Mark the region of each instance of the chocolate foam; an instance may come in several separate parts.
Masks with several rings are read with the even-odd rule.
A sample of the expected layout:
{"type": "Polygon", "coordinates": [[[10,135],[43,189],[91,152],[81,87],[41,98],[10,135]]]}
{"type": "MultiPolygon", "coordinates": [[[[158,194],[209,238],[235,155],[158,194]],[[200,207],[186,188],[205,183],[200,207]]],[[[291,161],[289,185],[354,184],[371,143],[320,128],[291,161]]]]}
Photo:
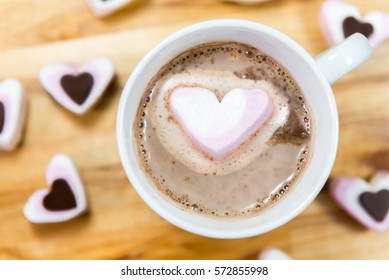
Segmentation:
{"type": "Polygon", "coordinates": [[[266,150],[270,146],[266,143],[280,127],[287,121],[289,113],[287,105],[287,98],[278,94],[275,87],[270,83],[264,80],[258,81],[240,79],[231,72],[214,70],[196,69],[191,69],[183,73],[177,74],[163,82],[156,90],[156,97],[151,105],[149,118],[164,148],[174,157],[185,165],[198,173],[209,174],[226,175],[241,169],[246,166],[266,150]],[[238,88],[248,89],[255,88],[259,88],[267,92],[273,101],[274,107],[273,113],[266,123],[259,128],[248,140],[243,143],[234,151],[223,158],[216,160],[206,155],[191,142],[186,134],[179,124],[175,121],[169,105],[169,96],[174,89],[178,87],[187,87],[192,86],[206,88],[214,92],[218,99],[222,100],[225,95],[233,89],[238,88]]]}

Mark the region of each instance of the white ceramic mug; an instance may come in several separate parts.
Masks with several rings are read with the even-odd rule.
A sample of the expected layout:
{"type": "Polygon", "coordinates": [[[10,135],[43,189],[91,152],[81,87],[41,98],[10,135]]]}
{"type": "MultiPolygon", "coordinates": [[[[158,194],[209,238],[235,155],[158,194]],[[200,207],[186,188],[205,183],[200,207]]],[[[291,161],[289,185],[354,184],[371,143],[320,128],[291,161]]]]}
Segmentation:
{"type": "Polygon", "coordinates": [[[171,223],[190,232],[205,236],[217,238],[242,238],[261,234],[281,226],[295,217],[312,202],[322,188],[329,175],[336,156],[338,141],[338,115],[335,101],[330,85],[364,61],[371,55],[371,49],[366,38],[360,34],[355,34],[339,45],[325,52],[315,60],[297,43],[282,33],[259,23],[241,20],[226,19],[202,22],[183,29],[173,34],[161,42],[144,57],[134,70],[125,87],[120,100],[117,121],[117,138],[120,155],[126,173],[134,188],[146,203],[157,213],[171,223]],[[203,216],[182,209],[162,195],[141,168],[137,157],[138,149],[134,139],[133,123],[137,120],[136,113],[147,85],[154,75],[173,58],[196,45],[220,41],[233,41],[248,44],[262,51],[275,59],[290,72],[300,87],[311,109],[314,140],[312,158],[301,178],[287,195],[273,206],[256,216],[225,220],[203,216]]]}

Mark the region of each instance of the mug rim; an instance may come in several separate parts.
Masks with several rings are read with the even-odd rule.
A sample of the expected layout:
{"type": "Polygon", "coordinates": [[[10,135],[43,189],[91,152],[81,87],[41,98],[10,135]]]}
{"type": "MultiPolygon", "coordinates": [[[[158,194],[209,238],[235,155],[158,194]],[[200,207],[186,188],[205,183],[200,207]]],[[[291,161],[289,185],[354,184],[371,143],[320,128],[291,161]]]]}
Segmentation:
{"type": "MultiPolygon", "coordinates": [[[[116,130],[119,153],[122,165],[131,184],[135,190],[145,203],[159,215],[169,222],[183,229],[196,234],[209,237],[227,239],[248,237],[258,235],[269,231],[275,229],[293,219],[305,209],[314,199],[318,195],[329,175],[336,157],[338,142],[339,126],[337,108],[331,87],[312,57],[305,49],[285,34],[268,26],[256,22],[236,19],[219,19],[213,20],[205,21],[188,26],[175,32],[160,42],[146,54],[136,66],[126,83],[121,96],[117,116],[117,123],[116,130]],[[174,214],[163,211],[155,203],[151,195],[146,192],[139,179],[129,159],[130,155],[127,153],[125,137],[123,129],[125,117],[124,113],[126,104],[130,99],[131,88],[134,87],[134,83],[139,79],[141,74],[149,65],[150,60],[164,48],[183,36],[199,30],[214,28],[224,28],[230,26],[244,28],[264,32],[268,36],[275,37],[291,47],[295,50],[295,54],[303,58],[305,62],[309,64],[310,69],[321,84],[323,90],[322,94],[326,94],[329,102],[331,114],[331,120],[334,130],[329,147],[329,160],[317,177],[317,182],[310,195],[287,215],[279,217],[271,224],[261,225],[253,229],[241,229],[227,233],[203,227],[198,227],[194,226],[189,222],[184,223],[176,219],[174,214]]],[[[199,216],[198,214],[185,211],[189,214],[199,216]]],[[[301,183],[297,182],[294,189],[301,183]]],[[[251,218],[244,217],[240,220],[251,218]]],[[[181,209],[174,205],[179,211],[181,209]]]]}

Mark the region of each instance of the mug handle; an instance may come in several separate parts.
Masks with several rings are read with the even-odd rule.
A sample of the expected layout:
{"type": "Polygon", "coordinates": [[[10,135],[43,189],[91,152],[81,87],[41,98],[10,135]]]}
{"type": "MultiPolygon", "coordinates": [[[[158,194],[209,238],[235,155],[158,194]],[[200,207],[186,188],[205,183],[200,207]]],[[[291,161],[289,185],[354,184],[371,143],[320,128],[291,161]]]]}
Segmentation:
{"type": "Polygon", "coordinates": [[[359,33],[356,33],[346,39],[340,44],[329,49],[321,54],[316,58],[316,62],[319,68],[330,84],[332,84],[349,72],[357,67],[365,61],[370,57],[372,53],[372,49],[367,38],[363,35],[359,33]]]}

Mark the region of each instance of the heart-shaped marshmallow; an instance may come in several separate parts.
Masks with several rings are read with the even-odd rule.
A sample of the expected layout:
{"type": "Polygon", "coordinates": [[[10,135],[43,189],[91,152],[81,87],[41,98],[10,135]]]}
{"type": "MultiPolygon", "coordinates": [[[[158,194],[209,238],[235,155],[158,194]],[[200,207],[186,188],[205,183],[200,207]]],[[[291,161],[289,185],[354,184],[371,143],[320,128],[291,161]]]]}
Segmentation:
{"type": "Polygon", "coordinates": [[[209,156],[215,159],[219,159],[234,150],[247,140],[270,116],[273,110],[273,105],[272,101],[267,93],[261,89],[257,88],[251,89],[234,89],[225,95],[220,102],[214,93],[207,89],[194,87],[175,88],[170,97],[170,106],[175,118],[181,125],[194,144],[209,156]]]}
{"type": "Polygon", "coordinates": [[[114,77],[114,66],[111,60],[106,57],[98,57],[89,61],[79,68],[72,64],[66,63],[59,63],[46,65],[40,70],[39,79],[43,86],[56,101],[68,110],[80,115],[84,113],[96,103],[102,95],[114,77]]]}
{"type": "Polygon", "coordinates": [[[95,15],[99,17],[104,17],[109,15],[113,13],[122,8],[132,1],[133,0],[85,0],[87,4],[95,15]]]}
{"type": "Polygon", "coordinates": [[[330,46],[337,45],[349,36],[355,33],[361,33],[367,37],[372,47],[375,48],[389,38],[389,13],[387,13],[376,11],[368,13],[365,17],[362,18],[359,9],[355,6],[341,0],[327,0],[322,5],[320,12],[320,23],[322,31],[327,42],[330,46]]]}
{"type": "Polygon", "coordinates": [[[335,200],[352,216],[362,224],[367,227],[378,232],[381,232],[389,229],[389,172],[382,171],[377,173],[371,181],[370,184],[363,179],[352,177],[343,177],[337,178],[331,183],[330,188],[331,193],[335,200]]]}
{"type": "Polygon", "coordinates": [[[262,251],[258,256],[258,260],[291,260],[291,259],[286,253],[279,249],[275,248],[269,248],[267,249],[262,251]]]}
{"type": "Polygon", "coordinates": [[[65,155],[59,154],[54,156],[49,165],[46,172],[46,181],[50,188],[51,189],[41,189],[34,192],[30,197],[24,207],[24,213],[28,220],[34,223],[53,223],[66,221],[74,218],[84,213],[87,209],[87,204],[85,190],[75,165],[71,159],[65,155]]]}
{"type": "Polygon", "coordinates": [[[7,79],[0,83],[0,149],[3,150],[10,151],[16,148],[19,143],[21,139],[26,116],[27,104],[27,97],[20,82],[14,79],[7,79]]]}

